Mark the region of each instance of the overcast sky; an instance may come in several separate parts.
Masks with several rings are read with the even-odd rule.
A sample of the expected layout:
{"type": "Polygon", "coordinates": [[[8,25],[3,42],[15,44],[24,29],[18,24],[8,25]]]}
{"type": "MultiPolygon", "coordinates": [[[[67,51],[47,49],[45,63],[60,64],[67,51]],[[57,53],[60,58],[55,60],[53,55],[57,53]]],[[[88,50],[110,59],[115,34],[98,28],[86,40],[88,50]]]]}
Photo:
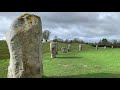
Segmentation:
{"type": "Polygon", "coordinates": [[[0,12],[0,40],[5,39],[5,35],[8,30],[10,30],[10,28],[9,27],[14,20],[16,18],[20,16],[21,14],[28,13],[34,14],[40,16],[42,20],[42,27],[43,31],[45,30],[49,30],[51,33],[51,37],[49,38],[53,39],[55,37],[53,36],[58,36],[59,38],[66,39],[80,38],[80,39],[85,41],[88,42],[96,42],[103,38],[107,38],[107,39],[111,40],[115,39],[120,40],[120,12],[0,12]]]}

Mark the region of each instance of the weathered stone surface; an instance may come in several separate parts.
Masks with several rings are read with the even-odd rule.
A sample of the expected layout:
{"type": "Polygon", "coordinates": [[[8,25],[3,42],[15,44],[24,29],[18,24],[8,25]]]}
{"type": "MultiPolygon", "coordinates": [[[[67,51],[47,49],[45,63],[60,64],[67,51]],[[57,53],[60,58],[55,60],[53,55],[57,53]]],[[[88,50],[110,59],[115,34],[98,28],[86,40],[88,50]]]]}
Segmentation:
{"type": "Polygon", "coordinates": [[[72,45],[69,44],[67,48],[68,50],[69,53],[71,51],[70,46],[72,45]]]}
{"type": "Polygon", "coordinates": [[[50,44],[50,46],[51,58],[55,58],[57,53],[56,50],[57,52],[56,47],[56,42],[51,41],[50,44]]]}
{"type": "Polygon", "coordinates": [[[42,76],[43,71],[42,58],[42,42],[41,44],[42,38],[42,28],[41,21],[40,17],[39,17],[35,15],[28,14],[24,14],[18,18],[12,23],[10,31],[7,33],[6,40],[9,48],[10,56],[10,61],[8,69],[8,78],[41,78],[42,76]]]}
{"type": "Polygon", "coordinates": [[[67,53],[67,51],[68,51],[66,47],[62,47],[61,49],[63,53],[67,53]]]}
{"type": "Polygon", "coordinates": [[[79,47],[79,51],[82,51],[83,47],[84,46],[80,44],[79,47]]]}

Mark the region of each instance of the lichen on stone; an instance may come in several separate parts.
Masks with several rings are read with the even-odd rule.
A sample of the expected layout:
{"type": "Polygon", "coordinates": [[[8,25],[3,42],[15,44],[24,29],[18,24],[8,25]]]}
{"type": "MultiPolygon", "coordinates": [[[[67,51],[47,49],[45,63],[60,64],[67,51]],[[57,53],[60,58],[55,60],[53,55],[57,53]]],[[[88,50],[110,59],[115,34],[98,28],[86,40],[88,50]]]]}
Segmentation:
{"type": "Polygon", "coordinates": [[[40,17],[36,15],[32,14],[29,14],[27,13],[22,15],[18,18],[27,18],[31,20],[35,17],[38,19],[40,19],[40,17]]]}
{"type": "Polygon", "coordinates": [[[40,17],[35,15],[26,13],[27,14],[24,14],[17,18],[14,22],[12,26],[13,29],[16,30],[16,33],[19,33],[26,30],[30,30],[28,29],[31,28],[35,25],[35,26],[39,24],[39,20],[41,23],[40,17]]]}
{"type": "Polygon", "coordinates": [[[27,13],[22,15],[18,18],[23,18],[27,16],[31,16],[33,15],[27,13]]]}

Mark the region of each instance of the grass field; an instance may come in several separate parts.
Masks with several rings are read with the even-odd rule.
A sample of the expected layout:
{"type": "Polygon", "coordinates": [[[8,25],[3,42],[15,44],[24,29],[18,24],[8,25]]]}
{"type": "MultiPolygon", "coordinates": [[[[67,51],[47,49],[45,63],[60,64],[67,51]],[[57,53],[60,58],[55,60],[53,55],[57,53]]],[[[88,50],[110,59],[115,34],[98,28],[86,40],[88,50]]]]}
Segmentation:
{"type": "MultiPolygon", "coordinates": [[[[119,55],[120,50],[119,48],[115,49],[109,49],[103,50],[105,49],[94,50],[96,49],[90,46],[86,45],[85,44],[84,51],[79,52],[78,50],[77,52],[78,46],[77,48],[78,44],[77,43],[73,44],[72,45],[72,51],[67,53],[63,53],[59,51],[59,55],[57,55],[57,58],[52,59],[50,58],[49,47],[49,43],[44,45],[43,46],[43,60],[44,78],[120,78],[120,53],[119,55]],[[46,48],[47,47],[49,48],[46,48]]],[[[4,53],[7,53],[7,54],[4,54],[8,56],[8,57],[4,58],[6,57],[2,58],[0,56],[0,78],[6,78],[7,76],[7,69],[9,62],[9,61],[7,47],[5,52],[4,50],[5,48],[4,46],[4,49],[2,48],[0,48],[0,51],[4,51],[4,53]]],[[[62,43],[60,44],[59,45],[59,49],[60,51],[60,47],[65,45],[67,45],[62,43]]],[[[0,52],[0,53],[2,57],[4,56],[2,52],[0,52]]]]}
{"type": "Polygon", "coordinates": [[[120,53],[119,55],[120,49],[108,49],[104,50],[100,49],[102,50],[94,50],[79,52],[71,52],[66,54],[60,53],[59,52],[58,58],[52,59],[49,58],[49,54],[45,54],[44,57],[44,75],[47,77],[58,77],[65,78],[63,77],[72,78],[120,78],[120,53]]]}

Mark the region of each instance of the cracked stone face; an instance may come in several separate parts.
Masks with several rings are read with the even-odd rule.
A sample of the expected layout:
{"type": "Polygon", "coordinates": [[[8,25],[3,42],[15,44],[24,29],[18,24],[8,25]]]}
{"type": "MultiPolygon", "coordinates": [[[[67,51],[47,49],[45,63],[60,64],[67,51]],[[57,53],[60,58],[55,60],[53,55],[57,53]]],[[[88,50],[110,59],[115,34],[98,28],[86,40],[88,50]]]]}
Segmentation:
{"type": "Polygon", "coordinates": [[[8,46],[10,54],[10,61],[8,69],[8,78],[38,78],[42,77],[43,68],[42,61],[42,28],[41,21],[40,17],[39,17],[35,15],[28,14],[24,14],[16,19],[12,24],[9,31],[8,32],[6,36],[6,39],[8,46]]]}

